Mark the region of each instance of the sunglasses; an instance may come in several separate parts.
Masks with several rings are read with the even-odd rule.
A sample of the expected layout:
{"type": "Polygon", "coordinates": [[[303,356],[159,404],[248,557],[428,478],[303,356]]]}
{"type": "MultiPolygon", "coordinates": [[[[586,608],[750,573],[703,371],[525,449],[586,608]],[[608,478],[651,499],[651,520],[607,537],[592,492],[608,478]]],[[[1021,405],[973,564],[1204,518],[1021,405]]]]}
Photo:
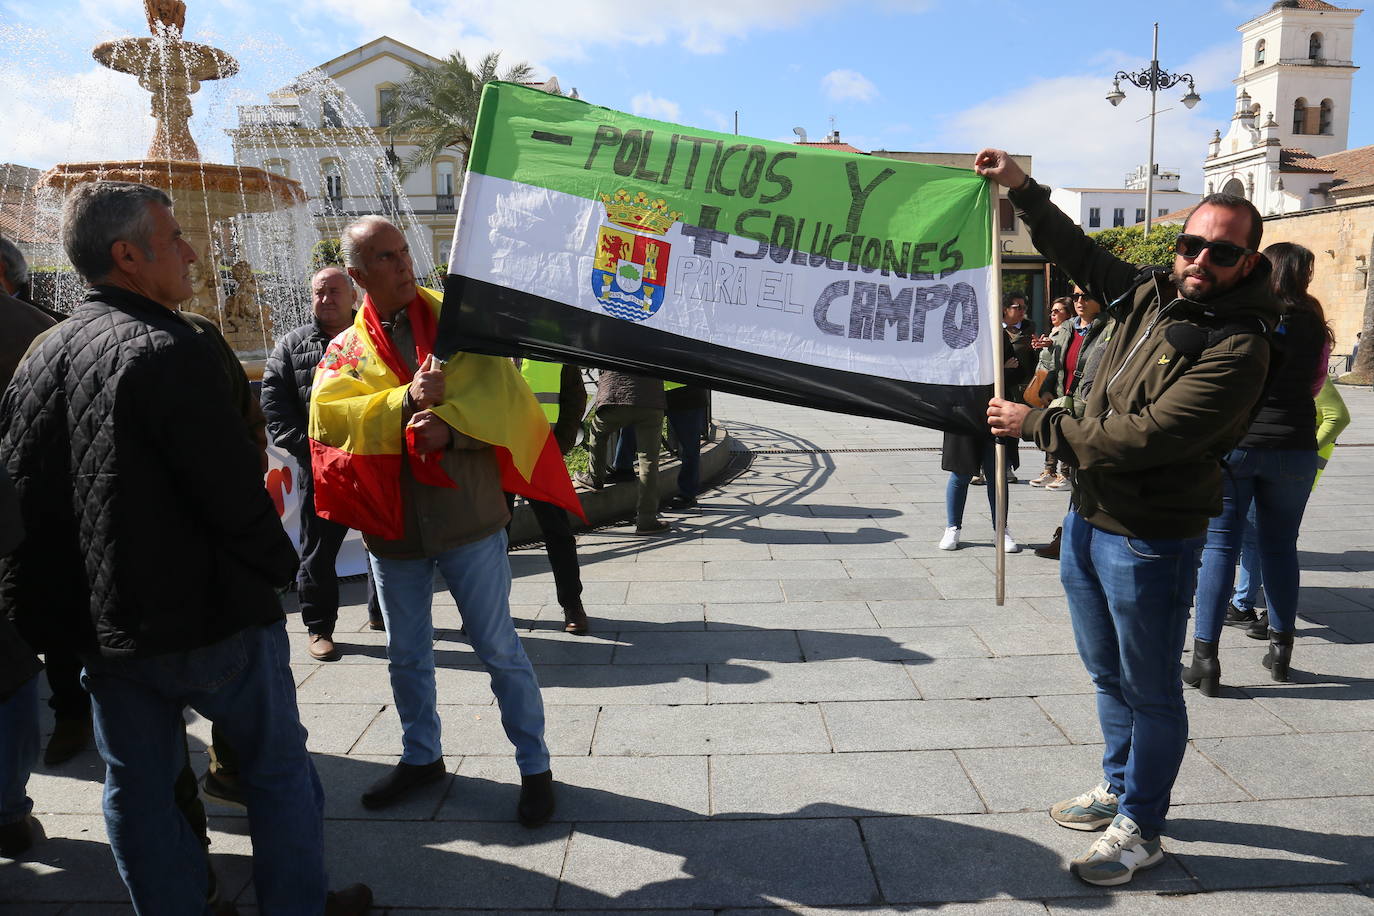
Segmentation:
{"type": "Polygon", "coordinates": [[[1205,248],[1211,251],[1210,260],[1219,267],[1232,267],[1244,256],[1257,253],[1255,250],[1242,247],[1226,241],[1210,241],[1196,235],[1180,234],[1176,242],[1176,253],[1189,260],[1196,259],[1205,248]]]}

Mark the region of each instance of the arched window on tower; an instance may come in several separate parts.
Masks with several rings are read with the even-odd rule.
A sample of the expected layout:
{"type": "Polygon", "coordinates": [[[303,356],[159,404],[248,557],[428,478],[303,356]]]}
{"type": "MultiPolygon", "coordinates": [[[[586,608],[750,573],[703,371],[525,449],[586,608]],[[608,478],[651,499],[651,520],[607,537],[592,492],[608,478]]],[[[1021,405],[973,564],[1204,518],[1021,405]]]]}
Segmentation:
{"type": "Polygon", "coordinates": [[[1259,39],[1255,45],[1254,62],[1254,66],[1262,66],[1265,62],[1265,55],[1266,43],[1265,39],[1259,39]]]}
{"type": "Polygon", "coordinates": [[[1307,104],[1305,98],[1299,97],[1294,103],[1292,127],[1292,133],[1297,134],[1302,134],[1306,133],[1306,116],[1307,104]]]}
{"type": "Polygon", "coordinates": [[[1244,198],[1246,196],[1244,183],[1237,177],[1233,177],[1226,182],[1222,189],[1222,193],[1244,198]]]}
{"type": "Polygon", "coordinates": [[[1319,127],[1318,132],[1324,135],[1328,135],[1332,134],[1332,126],[1333,105],[1332,100],[1328,98],[1321,101],[1319,116],[1319,127]]]}
{"type": "Polygon", "coordinates": [[[1309,45],[1308,59],[1312,61],[1318,61],[1322,59],[1323,55],[1323,41],[1321,33],[1314,33],[1310,36],[1309,45]]]}

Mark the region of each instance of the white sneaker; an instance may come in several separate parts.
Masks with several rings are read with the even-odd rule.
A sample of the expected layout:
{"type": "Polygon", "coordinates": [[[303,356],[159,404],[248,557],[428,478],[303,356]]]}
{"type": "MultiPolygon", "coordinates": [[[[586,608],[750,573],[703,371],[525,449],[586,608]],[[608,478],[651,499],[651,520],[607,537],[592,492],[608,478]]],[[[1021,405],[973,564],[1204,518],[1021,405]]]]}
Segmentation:
{"type": "Polygon", "coordinates": [[[956,526],[946,527],[944,534],[938,545],[939,549],[950,551],[957,549],[960,543],[960,538],[961,528],[956,526]]]}
{"type": "Polygon", "coordinates": [[[1004,538],[1003,545],[1005,553],[1016,553],[1020,552],[1022,548],[1012,535],[1009,529],[1004,528],[1004,538]]]}
{"type": "Polygon", "coordinates": [[[1164,853],[1159,838],[1144,840],[1137,825],[1125,815],[1118,814],[1102,836],[1082,855],[1074,859],[1070,865],[1070,872],[1087,883],[1098,886],[1116,886],[1130,882],[1136,871],[1153,867],[1164,861],[1164,853]]]}

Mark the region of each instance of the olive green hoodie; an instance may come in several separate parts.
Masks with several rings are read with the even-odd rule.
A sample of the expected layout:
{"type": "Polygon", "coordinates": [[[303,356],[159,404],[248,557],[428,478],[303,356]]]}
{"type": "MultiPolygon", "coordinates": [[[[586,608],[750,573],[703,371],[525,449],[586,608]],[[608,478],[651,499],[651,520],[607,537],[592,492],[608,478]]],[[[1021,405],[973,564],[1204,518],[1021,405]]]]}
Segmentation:
{"type": "Polygon", "coordinates": [[[1221,513],[1222,459],[1244,433],[1264,387],[1270,356],[1268,334],[1278,319],[1279,307],[1269,292],[1270,264],[1263,257],[1239,284],[1204,303],[1182,298],[1164,273],[1155,274],[1136,286],[1139,270],[1098,246],[1049,201],[1049,190],[1033,182],[1009,195],[1029,227],[1035,246],[1099,301],[1113,304],[1108,313],[1119,322],[1103,354],[1081,419],[1057,408],[1032,410],[1023,425],[1023,437],[1074,465],[1074,504],[1081,517],[1094,526],[1113,533],[1140,538],[1186,538],[1204,535],[1209,518],[1221,513]],[[1214,333],[1223,328],[1246,331],[1227,335],[1214,333]]]}

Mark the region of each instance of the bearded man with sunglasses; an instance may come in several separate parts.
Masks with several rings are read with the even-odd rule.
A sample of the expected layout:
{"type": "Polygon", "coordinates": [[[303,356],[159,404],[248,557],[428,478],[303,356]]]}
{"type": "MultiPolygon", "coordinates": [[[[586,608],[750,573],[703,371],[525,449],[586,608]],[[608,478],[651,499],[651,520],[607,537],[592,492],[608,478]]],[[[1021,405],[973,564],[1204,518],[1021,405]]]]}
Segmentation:
{"type": "Polygon", "coordinates": [[[1187,727],[1179,664],[1207,521],[1222,510],[1222,458],[1245,431],[1263,389],[1270,359],[1269,334],[1278,319],[1278,306],[1268,291],[1269,263],[1259,253],[1263,220],[1251,203],[1237,196],[1213,194],[1200,201],[1180,236],[1172,272],[1136,269],[1093,242],[1049,201],[1049,189],[1034,182],[1005,152],[988,148],[975,156],[975,171],[1007,188],[1039,251],[1062,268],[1118,322],[1105,344],[1081,418],[1061,408],[1036,409],[994,398],[988,408],[993,434],[1022,437],[1075,466],[1072,506],[1062,528],[1061,571],[1078,651],[1094,683],[1105,749],[1101,784],[1049,809],[1056,823],[1075,830],[1107,830],[1069,869],[1091,885],[1127,884],[1136,870],[1160,864],[1170,794],[1186,748],[1187,727]]]}

